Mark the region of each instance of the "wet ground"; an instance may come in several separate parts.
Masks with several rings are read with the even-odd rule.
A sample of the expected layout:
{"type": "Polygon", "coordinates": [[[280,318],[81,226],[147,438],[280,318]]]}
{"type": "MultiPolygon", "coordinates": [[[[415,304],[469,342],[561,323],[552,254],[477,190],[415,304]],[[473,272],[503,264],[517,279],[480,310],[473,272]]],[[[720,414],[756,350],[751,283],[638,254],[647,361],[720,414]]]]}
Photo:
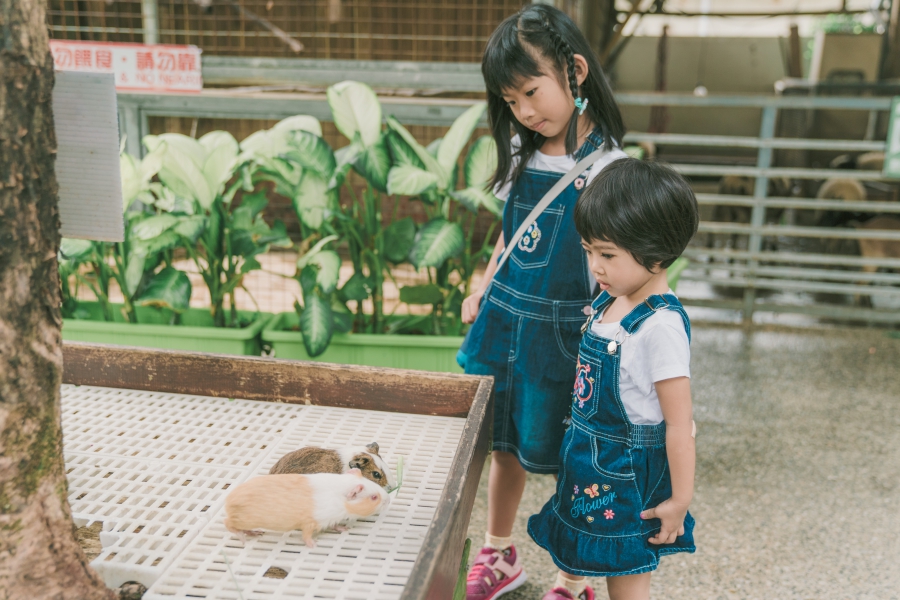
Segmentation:
{"type": "MultiPolygon", "coordinates": [[[[664,557],[652,580],[653,598],[728,599],[900,599],[900,340],[876,329],[764,330],[746,333],[741,329],[695,324],[692,344],[693,392],[698,429],[696,494],[691,509],[696,519],[697,553],[664,557]]],[[[550,558],[528,538],[524,523],[553,493],[554,482],[551,476],[529,476],[514,535],[530,581],[504,598],[510,600],[539,599],[555,579],[556,570],[550,558]]],[[[468,532],[476,547],[481,545],[486,525],[486,468],[468,532]]],[[[603,580],[592,581],[598,598],[607,598],[603,580]]]]}

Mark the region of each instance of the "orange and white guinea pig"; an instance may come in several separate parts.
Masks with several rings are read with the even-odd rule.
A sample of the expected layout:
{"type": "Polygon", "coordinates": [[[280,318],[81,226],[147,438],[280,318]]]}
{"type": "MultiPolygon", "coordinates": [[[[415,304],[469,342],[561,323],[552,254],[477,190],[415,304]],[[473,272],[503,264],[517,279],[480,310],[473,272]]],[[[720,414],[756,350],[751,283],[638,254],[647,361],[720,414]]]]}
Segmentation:
{"type": "Polygon", "coordinates": [[[224,524],[230,532],[240,535],[260,535],[262,530],[281,532],[301,529],[306,546],[315,547],[314,535],[325,529],[347,530],[338,523],[370,516],[389,504],[390,498],[382,487],[363,477],[359,469],[351,469],[347,474],[322,473],[306,475],[294,474],[263,475],[251,479],[237,486],[226,498],[225,506],[226,516],[224,524]]]}

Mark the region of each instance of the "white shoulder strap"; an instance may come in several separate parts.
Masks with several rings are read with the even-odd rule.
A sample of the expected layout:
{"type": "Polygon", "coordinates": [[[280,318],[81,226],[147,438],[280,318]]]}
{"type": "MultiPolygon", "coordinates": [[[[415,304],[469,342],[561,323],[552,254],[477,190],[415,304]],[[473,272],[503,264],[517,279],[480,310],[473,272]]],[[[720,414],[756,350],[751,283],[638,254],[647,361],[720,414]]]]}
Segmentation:
{"type": "Polygon", "coordinates": [[[605,151],[600,148],[583,158],[552,187],[537,204],[514,233],[510,240],[505,240],[506,246],[504,252],[498,261],[494,276],[498,273],[528,228],[565,188],[570,184],[585,170],[599,160],[605,151]]]}

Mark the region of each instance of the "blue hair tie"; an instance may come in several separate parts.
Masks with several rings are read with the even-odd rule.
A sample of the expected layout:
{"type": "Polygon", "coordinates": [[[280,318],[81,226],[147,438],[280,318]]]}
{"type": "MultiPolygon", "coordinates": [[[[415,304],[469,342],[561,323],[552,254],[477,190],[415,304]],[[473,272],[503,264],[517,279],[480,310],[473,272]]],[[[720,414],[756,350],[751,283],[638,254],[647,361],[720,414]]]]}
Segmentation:
{"type": "Polygon", "coordinates": [[[589,99],[575,98],[575,106],[579,112],[580,117],[585,111],[589,101],[589,99]]]}

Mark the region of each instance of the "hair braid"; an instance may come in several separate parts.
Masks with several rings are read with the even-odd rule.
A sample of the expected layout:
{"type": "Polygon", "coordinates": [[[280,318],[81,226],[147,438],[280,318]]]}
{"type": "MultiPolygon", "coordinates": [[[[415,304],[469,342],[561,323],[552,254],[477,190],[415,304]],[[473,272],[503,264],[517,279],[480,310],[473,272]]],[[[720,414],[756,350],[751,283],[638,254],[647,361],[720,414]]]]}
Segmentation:
{"type": "Polygon", "coordinates": [[[566,64],[566,72],[568,85],[572,93],[574,99],[579,98],[578,84],[575,69],[574,53],[571,47],[568,43],[552,26],[548,21],[544,21],[544,26],[551,37],[556,48],[558,56],[564,60],[566,64]]]}

